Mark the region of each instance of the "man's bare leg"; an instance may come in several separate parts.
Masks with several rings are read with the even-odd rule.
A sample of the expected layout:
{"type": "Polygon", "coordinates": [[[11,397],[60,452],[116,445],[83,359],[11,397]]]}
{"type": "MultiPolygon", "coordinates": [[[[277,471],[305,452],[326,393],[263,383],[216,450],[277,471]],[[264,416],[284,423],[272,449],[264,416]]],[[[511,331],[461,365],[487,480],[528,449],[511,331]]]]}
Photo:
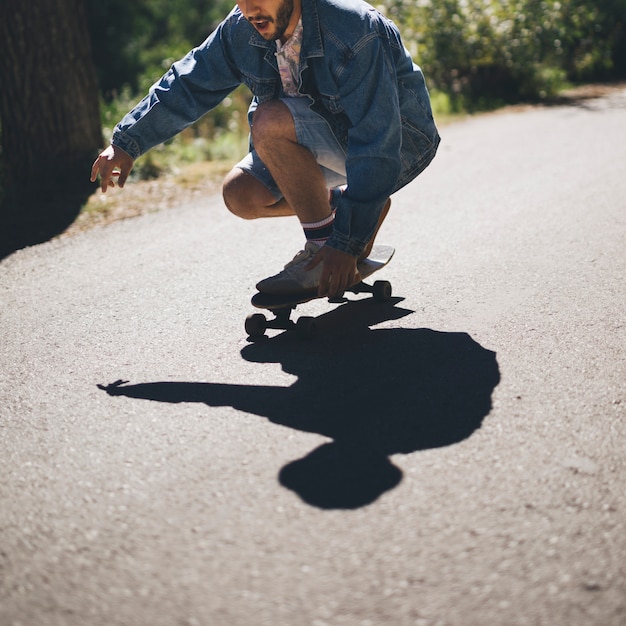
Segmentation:
{"type": "MultiPolygon", "coordinates": [[[[254,116],[252,128],[253,141],[258,154],[268,168],[288,203],[294,210],[302,224],[316,224],[324,221],[332,216],[325,180],[321,170],[313,154],[305,147],[298,144],[294,122],[291,113],[286,105],[279,101],[269,101],[258,108],[254,116]]],[[[318,292],[320,296],[338,297],[352,284],[357,280],[356,259],[345,253],[323,245],[313,260],[304,267],[305,272],[318,268],[318,292]]]]}
{"type": "Polygon", "coordinates": [[[295,212],[284,199],[277,201],[267,188],[260,181],[250,174],[236,167],[225,177],[222,191],[225,204],[233,214],[244,219],[252,219],[281,216],[294,216],[295,212]]]}
{"type": "Polygon", "coordinates": [[[254,146],[261,159],[268,168],[284,196],[287,205],[291,207],[302,223],[310,223],[322,221],[331,214],[327,189],[322,172],[312,153],[305,147],[298,144],[293,119],[288,108],[281,101],[271,101],[261,105],[256,111],[253,121],[252,131],[254,146]]]}
{"type": "MultiPolygon", "coordinates": [[[[257,153],[268,169],[284,197],[284,204],[274,202],[274,208],[289,214],[287,206],[294,211],[305,229],[315,229],[318,223],[326,222],[332,215],[327,188],[323,174],[313,154],[305,147],[298,144],[293,117],[287,106],[279,101],[269,101],[259,106],[254,116],[252,127],[253,142],[257,153]]],[[[267,293],[280,291],[292,293],[317,287],[319,296],[339,297],[343,291],[357,280],[356,258],[338,250],[323,245],[311,261],[309,256],[300,257],[299,262],[287,264],[284,271],[257,284],[258,289],[267,293]]],[[[252,217],[263,215],[270,209],[268,193],[261,208],[252,217]]],[[[231,180],[227,187],[231,192],[235,183],[242,180],[231,180]]],[[[231,201],[230,208],[234,212],[239,209],[231,201]]],[[[249,181],[241,193],[250,191],[249,181]]],[[[250,209],[242,211],[250,216],[250,209]]]]}

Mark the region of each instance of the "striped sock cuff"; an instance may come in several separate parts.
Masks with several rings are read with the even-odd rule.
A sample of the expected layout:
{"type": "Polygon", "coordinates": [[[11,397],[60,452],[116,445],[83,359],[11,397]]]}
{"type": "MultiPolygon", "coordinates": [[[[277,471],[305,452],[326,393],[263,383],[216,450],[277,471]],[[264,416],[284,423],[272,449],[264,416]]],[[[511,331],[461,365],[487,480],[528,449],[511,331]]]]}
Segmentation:
{"type": "Polygon", "coordinates": [[[326,218],[320,221],[311,223],[301,223],[307,241],[312,241],[321,245],[325,243],[332,234],[334,226],[335,213],[333,212],[326,218]]]}

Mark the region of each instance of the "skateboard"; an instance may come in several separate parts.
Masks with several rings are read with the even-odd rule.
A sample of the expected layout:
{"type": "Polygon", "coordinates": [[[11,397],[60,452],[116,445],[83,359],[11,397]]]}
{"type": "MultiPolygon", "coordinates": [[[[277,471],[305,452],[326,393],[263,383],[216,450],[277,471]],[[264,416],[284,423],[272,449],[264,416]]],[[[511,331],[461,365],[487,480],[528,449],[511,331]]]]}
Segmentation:
{"type": "MultiPolygon", "coordinates": [[[[295,322],[290,315],[299,305],[327,296],[318,296],[316,291],[294,295],[282,295],[257,293],[251,298],[251,303],[254,307],[267,310],[274,316],[268,320],[264,313],[255,313],[248,316],[245,322],[245,329],[252,341],[264,338],[266,329],[294,330],[301,339],[312,339],[317,333],[316,318],[308,316],[301,316],[295,322]]],[[[362,280],[345,291],[353,294],[370,293],[376,301],[383,302],[390,300],[392,295],[392,287],[390,282],[382,280],[369,284],[364,281],[373,274],[387,265],[395,253],[393,246],[375,244],[369,256],[356,265],[362,280]]],[[[344,298],[328,301],[331,302],[344,302],[344,298]]]]}

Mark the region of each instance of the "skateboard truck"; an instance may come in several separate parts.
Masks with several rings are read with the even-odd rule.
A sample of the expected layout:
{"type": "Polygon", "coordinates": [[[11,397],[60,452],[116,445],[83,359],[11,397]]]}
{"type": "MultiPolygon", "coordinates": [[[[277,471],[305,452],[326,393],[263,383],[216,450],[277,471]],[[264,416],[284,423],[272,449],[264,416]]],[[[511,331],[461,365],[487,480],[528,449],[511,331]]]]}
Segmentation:
{"type": "MultiPolygon", "coordinates": [[[[317,333],[317,323],[315,318],[311,316],[302,316],[294,321],[291,317],[292,313],[302,301],[285,306],[277,307],[268,306],[262,308],[267,308],[275,317],[268,319],[261,313],[250,314],[245,320],[245,329],[252,341],[258,340],[264,337],[267,329],[288,330],[294,330],[299,339],[313,339],[317,333]]],[[[345,290],[354,294],[371,293],[376,301],[383,302],[390,300],[392,295],[392,287],[389,281],[381,280],[371,284],[360,282],[345,290]]],[[[329,302],[334,303],[344,302],[346,298],[339,298],[329,299],[329,302]]]]}
{"type": "Polygon", "coordinates": [[[263,313],[250,314],[246,319],[245,324],[245,329],[251,340],[255,341],[264,337],[266,329],[289,330],[294,329],[298,337],[302,339],[312,339],[317,333],[317,325],[315,319],[310,316],[300,316],[296,322],[291,318],[291,314],[296,307],[295,305],[288,308],[282,308],[272,312],[274,317],[268,320],[263,313]]]}

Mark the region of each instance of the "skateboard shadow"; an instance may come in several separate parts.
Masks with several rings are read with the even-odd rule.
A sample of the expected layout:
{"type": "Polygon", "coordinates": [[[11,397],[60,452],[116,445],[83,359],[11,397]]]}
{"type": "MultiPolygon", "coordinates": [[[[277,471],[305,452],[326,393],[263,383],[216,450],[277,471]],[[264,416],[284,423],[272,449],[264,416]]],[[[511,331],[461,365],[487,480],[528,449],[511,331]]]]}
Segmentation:
{"type": "Polygon", "coordinates": [[[482,347],[466,333],[440,332],[428,329],[387,328],[369,329],[373,325],[384,320],[398,319],[413,312],[397,307],[398,298],[388,304],[375,303],[369,299],[346,304],[319,318],[320,337],[312,342],[301,342],[288,332],[247,346],[240,353],[245,360],[257,363],[281,363],[283,370],[298,377],[291,386],[283,387],[186,382],[155,382],[130,385],[122,381],[99,387],[113,396],[124,396],[171,403],[198,402],[213,406],[230,406],[297,430],[321,434],[330,440],[301,459],[290,462],[279,471],[279,482],[311,505],[326,509],[354,509],[371,503],[401,482],[403,472],[390,461],[390,456],[456,444],[467,438],[477,429],[491,409],[491,395],[500,378],[496,354],[482,347]]]}

